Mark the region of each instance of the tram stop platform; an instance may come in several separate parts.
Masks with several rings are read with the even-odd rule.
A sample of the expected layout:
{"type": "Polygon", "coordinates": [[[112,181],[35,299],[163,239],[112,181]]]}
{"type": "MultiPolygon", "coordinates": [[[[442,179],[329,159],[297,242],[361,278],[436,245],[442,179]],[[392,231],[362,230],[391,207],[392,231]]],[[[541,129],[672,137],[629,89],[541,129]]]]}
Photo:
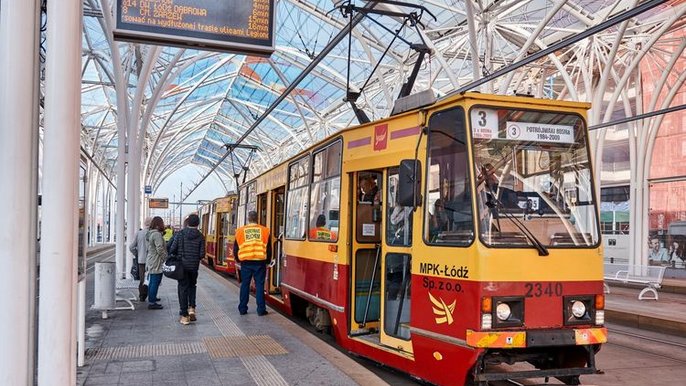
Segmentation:
{"type": "MultiPolygon", "coordinates": [[[[85,366],[78,368],[77,385],[204,385],[356,385],[387,385],[379,377],[327,343],[268,307],[269,315],[259,317],[255,312],[255,300],[251,297],[248,315],[240,316],[237,310],[238,298],[238,287],[227,279],[201,266],[197,295],[197,321],[187,325],[180,325],[176,281],[164,277],[158,295],[164,310],[148,310],[146,302],[134,302],[135,310],[110,311],[108,319],[102,319],[99,311],[88,311],[86,318],[86,347],[85,366]]],[[[87,286],[88,305],[93,303],[93,282],[91,274],[87,286]]]]}
{"type": "Polygon", "coordinates": [[[639,300],[638,295],[643,287],[609,283],[611,290],[610,294],[606,294],[605,320],[607,322],[645,330],[686,337],[686,279],[664,279],[662,286],[658,291],[658,300],[639,300]]]}

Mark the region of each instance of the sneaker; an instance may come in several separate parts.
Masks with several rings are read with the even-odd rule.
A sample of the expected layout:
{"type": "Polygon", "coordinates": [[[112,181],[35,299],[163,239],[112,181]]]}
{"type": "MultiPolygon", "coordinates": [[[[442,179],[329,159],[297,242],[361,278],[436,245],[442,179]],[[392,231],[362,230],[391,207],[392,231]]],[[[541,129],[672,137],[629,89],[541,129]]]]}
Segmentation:
{"type": "Polygon", "coordinates": [[[164,308],[161,304],[155,303],[148,305],[148,309],[162,309],[164,308]]]}
{"type": "Polygon", "coordinates": [[[183,325],[189,325],[190,323],[190,321],[189,316],[181,316],[179,322],[183,325]]]}
{"type": "Polygon", "coordinates": [[[264,312],[260,312],[259,311],[258,316],[264,316],[269,314],[269,312],[265,310],[264,312]]]}
{"type": "Polygon", "coordinates": [[[190,307],[188,308],[188,312],[190,320],[191,321],[195,321],[197,320],[196,316],[196,312],[194,307],[190,307]]]}
{"type": "Polygon", "coordinates": [[[239,311],[239,314],[242,315],[246,315],[247,313],[247,311],[239,311]]]}

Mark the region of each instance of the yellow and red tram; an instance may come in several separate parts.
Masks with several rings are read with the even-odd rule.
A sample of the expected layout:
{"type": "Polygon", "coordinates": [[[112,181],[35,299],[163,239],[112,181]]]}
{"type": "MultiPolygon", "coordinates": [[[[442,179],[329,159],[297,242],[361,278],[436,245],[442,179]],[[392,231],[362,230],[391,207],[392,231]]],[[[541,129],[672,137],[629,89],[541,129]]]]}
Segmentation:
{"type": "Polygon", "coordinates": [[[237,220],[236,216],[237,196],[233,194],[226,197],[216,199],[210,203],[205,204],[200,210],[201,224],[200,228],[202,233],[205,238],[205,248],[206,254],[203,262],[217,271],[224,272],[232,275],[236,275],[235,261],[233,257],[233,245],[235,238],[235,233],[237,220]]]}
{"type": "Polygon", "coordinates": [[[501,379],[556,377],[568,384],[578,384],[580,375],[595,373],[595,353],[608,338],[604,325],[603,266],[599,235],[598,208],[585,119],[589,104],[474,93],[464,93],[374,122],[346,129],[240,186],[237,210],[238,226],[243,225],[247,211],[256,210],[261,223],[272,228],[274,259],[264,291],[270,303],[290,314],[303,313],[319,329],[331,330],[338,343],[346,349],[435,384],[482,384],[501,379]]]}

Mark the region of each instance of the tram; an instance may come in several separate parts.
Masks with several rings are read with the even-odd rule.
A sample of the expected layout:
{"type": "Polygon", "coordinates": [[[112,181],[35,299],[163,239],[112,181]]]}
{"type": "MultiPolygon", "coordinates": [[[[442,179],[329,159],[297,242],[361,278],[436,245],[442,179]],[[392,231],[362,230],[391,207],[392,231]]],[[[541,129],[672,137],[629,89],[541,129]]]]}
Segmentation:
{"type": "Polygon", "coordinates": [[[438,100],[426,94],[412,97],[416,103],[388,118],[343,130],[240,186],[237,210],[238,225],[244,225],[247,211],[257,210],[259,222],[272,229],[273,258],[264,290],[268,302],[288,314],[304,314],[317,329],[330,331],[344,349],[438,385],[485,384],[495,380],[556,377],[566,384],[579,384],[581,375],[596,373],[595,355],[608,336],[604,326],[603,255],[599,233],[599,216],[585,116],[590,104],[536,99],[527,97],[466,93],[438,100]]]}
{"type": "Polygon", "coordinates": [[[201,222],[200,229],[205,239],[205,249],[206,253],[203,262],[214,270],[236,276],[236,270],[235,261],[233,257],[233,246],[237,221],[236,212],[237,196],[233,194],[226,197],[216,199],[210,203],[205,204],[200,211],[201,222]]]}

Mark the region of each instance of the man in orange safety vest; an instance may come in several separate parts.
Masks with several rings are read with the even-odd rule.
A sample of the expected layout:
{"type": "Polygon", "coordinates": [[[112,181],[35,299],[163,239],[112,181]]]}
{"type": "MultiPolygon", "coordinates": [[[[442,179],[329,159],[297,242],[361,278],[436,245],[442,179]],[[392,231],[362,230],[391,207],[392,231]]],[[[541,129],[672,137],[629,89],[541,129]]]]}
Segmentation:
{"type": "Polygon", "coordinates": [[[271,261],[270,236],[270,229],[257,223],[258,216],[256,211],[250,211],[248,214],[248,224],[236,230],[234,246],[234,258],[241,264],[240,273],[240,277],[241,281],[238,310],[241,315],[247,314],[248,309],[249,291],[251,281],[254,277],[256,292],[257,314],[261,316],[268,314],[265,304],[264,293],[264,285],[267,265],[271,261]]]}

